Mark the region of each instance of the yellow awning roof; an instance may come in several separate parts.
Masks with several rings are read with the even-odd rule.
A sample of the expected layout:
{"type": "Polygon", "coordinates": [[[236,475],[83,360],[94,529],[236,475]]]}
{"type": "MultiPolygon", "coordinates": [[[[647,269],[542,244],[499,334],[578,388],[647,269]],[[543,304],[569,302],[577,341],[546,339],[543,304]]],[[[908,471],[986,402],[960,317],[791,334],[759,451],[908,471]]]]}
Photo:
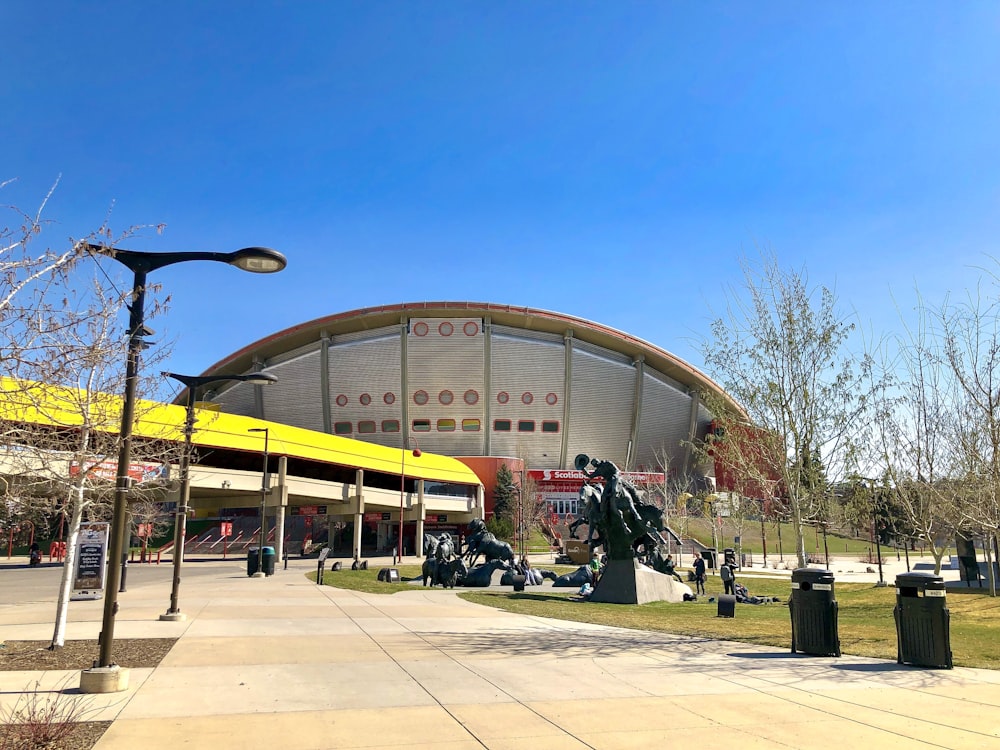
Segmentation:
{"type": "MultiPolygon", "coordinates": [[[[464,464],[451,457],[423,452],[416,458],[412,452],[268,421],[196,407],[196,423],[192,443],[197,446],[262,453],[264,445],[264,433],[247,431],[251,428],[268,428],[268,449],[271,454],[317,461],[335,465],[399,475],[404,467],[406,476],[434,481],[472,485],[482,484],[475,473],[464,464]]],[[[2,376],[0,380],[0,420],[78,428],[83,423],[81,404],[83,392],[77,389],[33,383],[2,376]]],[[[184,442],[185,407],[140,400],[136,408],[135,436],[184,442]]],[[[91,409],[96,429],[107,432],[118,432],[121,415],[121,396],[102,394],[95,399],[91,409]]]]}

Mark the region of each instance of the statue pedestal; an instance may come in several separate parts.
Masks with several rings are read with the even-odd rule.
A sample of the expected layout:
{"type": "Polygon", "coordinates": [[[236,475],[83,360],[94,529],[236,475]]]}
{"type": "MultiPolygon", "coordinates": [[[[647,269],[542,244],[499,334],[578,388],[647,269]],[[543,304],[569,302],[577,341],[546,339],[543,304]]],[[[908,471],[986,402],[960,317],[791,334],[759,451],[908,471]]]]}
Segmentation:
{"type": "Polygon", "coordinates": [[[693,593],[690,587],[665,574],[657,572],[641,564],[636,559],[608,561],[595,589],[589,599],[594,602],[629,604],[642,604],[655,601],[682,602],[684,595],[693,593]]]}

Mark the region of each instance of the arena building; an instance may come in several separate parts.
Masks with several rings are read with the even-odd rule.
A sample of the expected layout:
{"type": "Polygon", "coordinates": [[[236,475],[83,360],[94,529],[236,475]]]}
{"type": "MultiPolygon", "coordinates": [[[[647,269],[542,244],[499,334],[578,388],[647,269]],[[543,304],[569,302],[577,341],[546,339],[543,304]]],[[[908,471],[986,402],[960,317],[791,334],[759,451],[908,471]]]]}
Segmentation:
{"type": "Polygon", "coordinates": [[[206,375],[244,374],[260,370],[275,375],[279,382],[266,388],[237,382],[206,395],[225,411],[397,448],[412,448],[462,459],[477,473],[487,490],[487,515],[497,463],[504,460],[524,469],[556,513],[575,513],[575,491],[584,477],[573,465],[578,453],[611,460],[627,471],[645,472],[703,483],[713,467],[698,464],[690,445],[704,437],[713,418],[701,399],[706,390],[725,396],[721,388],[691,365],[650,343],[591,321],[544,310],[476,302],[418,302],[344,312],[297,325],[250,344],[207,369],[206,375]]]}

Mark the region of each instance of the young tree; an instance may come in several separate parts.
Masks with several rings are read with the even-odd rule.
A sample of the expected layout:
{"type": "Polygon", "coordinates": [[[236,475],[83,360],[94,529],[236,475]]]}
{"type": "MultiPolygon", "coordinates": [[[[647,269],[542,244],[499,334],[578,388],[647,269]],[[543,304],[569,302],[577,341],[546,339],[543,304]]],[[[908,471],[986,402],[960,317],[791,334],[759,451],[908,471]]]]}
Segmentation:
{"type": "MultiPolygon", "coordinates": [[[[943,346],[945,358],[956,381],[960,400],[957,412],[958,422],[955,432],[961,470],[955,475],[963,480],[964,491],[957,505],[960,527],[978,532],[983,538],[991,596],[996,596],[996,580],[992,563],[992,547],[1000,528],[1000,300],[987,298],[981,288],[958,303],[945,302],[940,311],[939,320],[943,334],[943,346]]],[[[999,279],[993,273],[992,278],[995,284],[999,279]]]]}
{"type": "MultiPolygon", "coordinates": [[[[919,538],[927,544],[935,562],[935,573],[939,573],[944,555],[956,530],[956,472],[961,472],[957,438],[959,395],[939,332],[934,330],[931,312],[921,303],[914,326],[904,325],[903,334],[890,339],[877,351],[878,369],[886,374],[877,385],[872,412],[873,440],[868,443],[872,450],[869,462],[884,474],[878,482],[893,515],[886,521],[909,537],[919,538]]],[[[863,503],[852,508],[855,519],[872,521],[874,510],[863,503]]]]}
{"type": "MultiPolygon", "coordinates": [[[[130,301],[131,288],[123,292],[93,265],[91,277],[77,275],[91,239],[110,240],[107,228],[61,252],[48,249],[35,253],[28,247],[42,232],[41,212],[31,217],[11,209],[23,220],[19,228],[0,231],[5,243],[0,248],[0,319],[5,333],[0,343],[0,358],[6,376],[1,383],[4,474],[15,479],[20,489],[18,513],[29,513],[40,505],[46,513],[57,503],[67,519],[67,556],[63,569],[52,642],[54,648],[62,647],[79,530],[84,518],[99,519],[107,514],[106,503],[114,493],[114,478],[104,474],[120,452],[119,427],[122,402],[115,394],[121,389],[127,342],[122,307],[130,301]]],[[[162,441],[134,441],[135,464],[169,462],[174,447],[162,441]]]]}
{"type": "Polygon", "coordinates": [[[729,293],[727,315],[713,322],[711,340],[704,343],[703,352],[707,367],[745,411],[743,416],[718,403],[714,412],[723,429],[727,459],[738,469],[762,464],[761,478],[776,473],[794,531],[799,566],[806,566],[805,533],[808,524],[822,514],[828,489],[816,483],[813,458],[820,450],[828,482],[846,474],[854,438],[868,403],[866,384],[867,359],[854,357],[847,348],[854,326],[838,313],[836,295],[826,287],[811,288],[805,272],[783,271],[773,257],[764,256],[758,269],[743,259],[744,297],[733,291],[729,293]]]}

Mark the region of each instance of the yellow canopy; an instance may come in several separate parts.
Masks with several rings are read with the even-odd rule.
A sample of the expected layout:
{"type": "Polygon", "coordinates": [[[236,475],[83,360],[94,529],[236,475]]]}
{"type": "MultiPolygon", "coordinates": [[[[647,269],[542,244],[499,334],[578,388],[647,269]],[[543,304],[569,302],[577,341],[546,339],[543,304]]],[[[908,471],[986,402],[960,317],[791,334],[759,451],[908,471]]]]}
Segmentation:
{"type": "MultiPolygon", "coordinates": [[[[264,446],[264,432],[247,432],[252,428],[268,428],[268,451],[273,454],[398,475],[405,468],[406,476],[427,480],[479,486],[481,481],[469,467],[454,458],[423,452],[417,458],[412,452],[268,421],[196,407],[196,423],[192,443],[197,446],[261,453],[264,446]]],[[[67,427],[82,426],[84,409],[89,409],[95,429],[106,432],[118,432],[121,416],[121,396],[99,394],[85,406],[86,393],[78,389],[29,382],[0,376],[0,420],[67,427]]],[[[185,407],[140,400],[136,409],[135,436],[184,442],[185,407]]]]}

